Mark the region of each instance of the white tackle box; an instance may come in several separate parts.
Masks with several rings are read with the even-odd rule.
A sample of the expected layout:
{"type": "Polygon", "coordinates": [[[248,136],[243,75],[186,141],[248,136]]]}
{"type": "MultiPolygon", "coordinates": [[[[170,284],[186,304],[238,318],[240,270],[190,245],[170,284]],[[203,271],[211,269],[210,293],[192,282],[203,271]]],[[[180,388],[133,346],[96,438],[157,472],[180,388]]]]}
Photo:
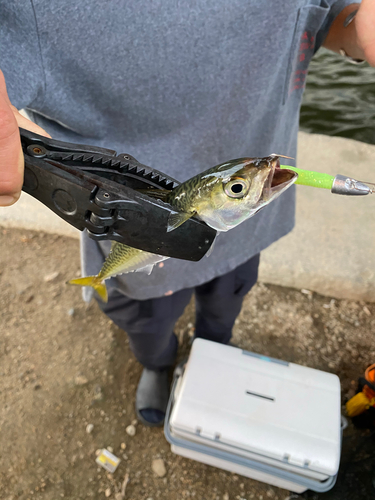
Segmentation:
{"type": "Polygon", "coordinates": [[[299,493],[309,489],[319,492],[327,491],[334,485],[339,466],[341,447],[340,381],[336,375],[260,355],[237,348],[200,339],[195,339],[186,365],[177,369],[165,421],[164,431],[174,453],[223,469],[299,493]]]}

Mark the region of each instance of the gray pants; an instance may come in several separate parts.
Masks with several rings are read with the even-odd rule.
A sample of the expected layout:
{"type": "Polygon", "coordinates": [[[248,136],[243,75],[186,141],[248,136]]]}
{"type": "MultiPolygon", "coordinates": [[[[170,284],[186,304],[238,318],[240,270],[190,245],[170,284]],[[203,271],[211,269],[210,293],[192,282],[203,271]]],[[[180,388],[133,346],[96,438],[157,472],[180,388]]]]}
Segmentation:
{"type": "Polygon", "coordinates": [[[182,314],[192,295],[195,291],[196,309],[196,327],[195,336],[222,343],[228,343],[231,337],[233,324],[242,307],[243,298],[257,281],[260,254],[257,254],[248,261],[229,273],[197,287],[181,290],[169,296],[141,301],[129,298],[115,290],[110,291],[108,303],[98,302],[101,309],[116,325],[127,332],[131,349],[138,361],[148,369],[160,369],[173,365],[175,360],[178,346],[177,338],[173,331],[175,323],[182,314]]]}

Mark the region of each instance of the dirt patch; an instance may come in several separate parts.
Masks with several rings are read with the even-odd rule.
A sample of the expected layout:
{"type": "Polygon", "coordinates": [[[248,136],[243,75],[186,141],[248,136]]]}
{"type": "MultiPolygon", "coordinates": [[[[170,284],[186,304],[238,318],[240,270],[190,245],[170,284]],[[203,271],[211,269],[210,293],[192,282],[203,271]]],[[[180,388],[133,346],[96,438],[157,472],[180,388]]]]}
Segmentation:
{"type": "MultiPolygon", "coordinates": [[[[0,229],[0,451],[0,497],[5,500],[55,500],[62,498],[74,500],[116,498],[125,475],[129,475],[125,498],[129,500],[184,499],[215,500],[286,499],[288,492],[173,455],[161,429],[149,429],[137,423],[134,408],[134,396],[141,369],[130,351],[125,333],[112,324],[93,302],[88,308],[82,301],[80,289],[64,285],[67,280],[79,274],[78,242],[73,239],[22,230],[0,229]],[[110,446],[121,459],[120,465],[113,477],[95,464],[96,450],[110,446]],[[162,458],[166,471],[165,477],[158,477],[152,469],[153,459],[162,458]],[[132,423],[136,428],[135,436],[129,436],[125,430],[132,423]]],[[[332,299],[305,292],[258,284],[248,295],[234,329],[234,340],[241,348],[338,374],[341,380],[344,401],[354,393],[355,382],[369,364],[375,362],[375,304],[332,299]]],[[[181,342],[180,359],[188,352],[190,338],[193,333],[194,309],[191,303],[175,327],[181,342]]]]}

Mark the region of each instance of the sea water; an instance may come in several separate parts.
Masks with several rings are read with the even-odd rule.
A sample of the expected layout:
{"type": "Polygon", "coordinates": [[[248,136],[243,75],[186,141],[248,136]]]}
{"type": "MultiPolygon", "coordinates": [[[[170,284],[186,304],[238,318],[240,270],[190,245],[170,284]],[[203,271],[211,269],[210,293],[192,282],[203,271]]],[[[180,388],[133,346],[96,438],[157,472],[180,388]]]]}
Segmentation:
{"type": "Polygon", "coordinates": [[[375,145],[375,68],[370,67],[367,63],[360,65],[354,65],[348,62],[342,57],[325,49],[321,49],[314,57],[310,65],[303,102],[301,110],[300,127],[303,131],[350,138],[375,145]]]}

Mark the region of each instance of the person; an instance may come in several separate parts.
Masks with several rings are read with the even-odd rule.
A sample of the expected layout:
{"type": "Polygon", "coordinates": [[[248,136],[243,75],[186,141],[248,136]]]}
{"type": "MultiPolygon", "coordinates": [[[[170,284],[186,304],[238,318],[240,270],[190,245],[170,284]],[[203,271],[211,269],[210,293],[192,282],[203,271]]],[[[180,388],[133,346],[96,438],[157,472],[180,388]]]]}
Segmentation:
{"type": "MultiPolygon", "coordinates": [[[[300,105],[310,59],[321,45],[375,65],[375,3],[371,0],[356,5],[349,0],[239,1],[148,2],[143,0],[134,3],[123,0],[103,3],[84,0],[78,4],[67,0],[56,3],[20,0],[16,2],[2,2],[1,37],[2,50],[0,92],[0,205],[9,206],[19,198],[22,182],[23,163],[18,126],[65,141],[96,145],[132,154],[140,161],[182,181],[218,163],[241,156],[265,156],[274,153],[295,157],[300,105]],[[16,110],[26,108],[33,121],[27,120],[16,110]],[[348,23],[350,14],[356,10],[358,14],[348,23]]],[[[108,304],[99,303],[102,310],[129,335],[131,349],[144,368],[137,390],[136,405],[138,416],[147,425],[159,425],[163,422],[168,394],[168,370],[176,357],[177,339],[173,332],[174,324],[195,290],[197,310],[196,336],[228,344],[234,321],[240,310],[243,297],[256,282],[260,252],[292,229],[294,221],[294,190],[290,189],[269,206],[247,222],[220,236],[211,255],[197,263],[171,259],[158,265],[150,276],[135,272],[111,280],[108,304]]],[[[84,274],[97,274],[110,242],[98,245],[83,234],[84,274]]]]}

